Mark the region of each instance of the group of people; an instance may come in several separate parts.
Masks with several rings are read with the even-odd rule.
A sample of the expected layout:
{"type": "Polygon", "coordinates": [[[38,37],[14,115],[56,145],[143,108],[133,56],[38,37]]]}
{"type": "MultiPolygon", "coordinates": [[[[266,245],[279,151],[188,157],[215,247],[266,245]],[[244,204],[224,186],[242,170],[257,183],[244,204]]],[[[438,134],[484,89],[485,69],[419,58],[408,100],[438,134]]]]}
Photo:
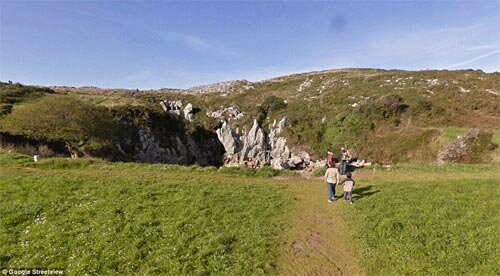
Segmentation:
{"type": "Polygon", "coordinates": [[[348,200],[351,205],[352,203],[352,192],[355,182],[352,178],[352,173],[347,171],[347,166],[350,161],[351,157],[350,153],[346,148],[342,147],[340,151],[339,158],[339,168],[336,168],[334,156],[332,151],[328,149],[327,158],[327,169],[324,176],[325,181],[327,186],[328,194],[328,202],[333,202],[335,199],[335,191],[337,185],[343,185],[343,199],[348,200]],[[340,182],[341,175],[345,175],[345,178],[340,182]]]}

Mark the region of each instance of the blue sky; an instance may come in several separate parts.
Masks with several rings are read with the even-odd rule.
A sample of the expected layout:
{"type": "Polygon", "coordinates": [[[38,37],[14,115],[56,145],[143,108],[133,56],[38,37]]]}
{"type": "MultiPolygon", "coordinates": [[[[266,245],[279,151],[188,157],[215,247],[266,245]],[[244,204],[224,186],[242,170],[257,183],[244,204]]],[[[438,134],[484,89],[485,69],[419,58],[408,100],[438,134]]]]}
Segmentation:
{"type": "Polygon", "coordinates": [[[305,1],[225,1],[221,2],[123,1],[32,1],[28,2],[0,0],[0,81],[10,80],[27,84],[137,88],[141,89],[166,87],[181,88],[233,79],[245,79],[256,81],[290,73],[350,67],[420,70],[425,69],[481,69],[488,72],[500,71],[500,1],[329,1],[325,2],[305,1]]]}

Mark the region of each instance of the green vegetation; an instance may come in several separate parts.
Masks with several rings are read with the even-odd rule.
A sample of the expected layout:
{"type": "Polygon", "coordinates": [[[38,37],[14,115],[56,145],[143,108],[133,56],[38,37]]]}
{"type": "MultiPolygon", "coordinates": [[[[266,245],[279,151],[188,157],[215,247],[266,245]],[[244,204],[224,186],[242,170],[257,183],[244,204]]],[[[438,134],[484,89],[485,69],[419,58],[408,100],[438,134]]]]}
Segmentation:
{"type": "Polygon", "coordinates": [[[369,273],[375,275],[499,275],[500,245],[498,239],[500,216],[497,211],[500,207],[500,178],[490,179],[479,177],[475,179],[414,181],[410,180],[391,181],[390,176],[376,182],[362,181],[355,191],[355,208],[344,210],[344,214],[353,224],[352,234],[360,247],[359,251],[369,273]]]}
{"type": "MultiPolygon", "coordinates": [[[[287,117],[289,123],[284,132],[289,145],[295,149],[308,151],[313,158],[324,157],[325,149],[348,145],[355,154],[374,163],[386,164],[435,161],[439,151],[450,138],[469,128],[476,128],[499,132],[500,108],[500,98],[494,92],[500,91],[500,73],[487,73],[471,70],[449,71],[412,71],[365,69],[343,69],[291,75],[251,84],[251,88],[244,88],[242,84],[237,84],[224,93],[188,94],[178,90],[158,90],[135,92],[124,90],[101,90],[94,88],[71,88],[67,87],[48,89],[1,83],[0,88],[0,114],[7,114],[33,99],[54,93],[72,95],[95,105],[109,108],[115,121],[137,123],[148,126],[156,134],[160,134],[161,143],[168,144],[171,140],[163,138],[174,133],[181,137],[194,132],[199,139],[212,134],[219,124],[218,118],[212,118],[206,114],[232,105],[245,114],[241,119],[231,119],[230,126],[248,130],[255,119],[265,128],[275,120],[287,117]],[[188,124],[165,118],[159,105],[159,100],[181,100],[184,104],[192,103],[196,111],[193,122],[188,124]]],[[[500,156],[498,148],[486,161],[500,163],[500,156]]],[[[122,130],[119,137],[130,137],[130,130],[122,130]]]]}
{"type": "MultiPolygon", "coordinates": [[[[258,171],[238,168],[190,167],[163,164],[113,163],[95,159],[49,158],[35,164],[29,156],[0,152],[0,192],[5,199],[0,204],[0,267],[41,267],[64,268],[69,275],[92,274],[229,274],[233,275],[264,274],[286,274],[409,275],[495,275],[499,273],[500,245],[498,239],[500,216],[497,211],[500,206],[500,167],[492,164],[411,164],[388,167],[375,166],[354,171],[355,185],[353,206],[340,201],[326,203],[326,190],[322,177],[308,180],[293,176],[268,178],[276,173],[266,167],[258,171]]],[[[337,196],[342,193],[339,186],[337,196]]]]}
{"type": "Polygon", "coordinates": [[[3,106],[16,104],[41,97],[45,95],[52,94],[55,92],[49,88],[29,86],[26,86],[18,83],[12,84],[0,82],[0,102],[3,106]]]}
{"type": "Polygon", "coordinates": [[[134,103],[141,99],[150,103],[161,99],[180,100],[191,103],[202,110],[195,115],[195,120],[208,121],[204,113],[229,106],[234,106],[245,113],[245,117],[231,122],[232,126],[249,129],[254,119],[258,119],[265,128],[276,119],[287,117],[290,124],[284,133],[290,145],[308,151],[315,157],[323,157],[326,148],[335,148],[342,144],[346,144],[363,158],[373,162],[386,163],[409,162],[426,162],[436,160],[437,153],[444,142],[435,141],[439,133],[428,130],[431,125],[434,129],[461,128],[497,129],[500,118],[500,99],[486,90],[499,91],[500,73],[486,74],[480,71],[422,71],[416,72],[392,70],[360,69],[346,69],[285,76],[271,80],[252,84],[254,88],[247,91],[233,92],[223,98],[219,94],[189,95],[178,93],[146,93],[132,99],[134,103]],[[299,87],[308,81],[312,83],[299,91],[299,87]]]}
{"type": "Polygon", "coordinates": [[[11,114],[7,116],[0,121],[0,130],[15,135],[23,135],[29,138],[50,141],[61,141],[66,143],[66,147],[73,156],[81,155],[82,152],[91,153],[99,153],[111,148],[116,137],[117,131],[117,126],[105,108],[95,106],[70,96],[47,96],[27,103],[14,109],[11,114]]]}
{"type": "Polygon", "coordinates": [[[63,159],[53,159],[34,165],[28,157],[11,154],[0,153],[0,191],[4,199],[0,204],[0,267],[39,267],[62,268],[70,275],[95,274],[105,275],[114,274],[194,274],[198,275],[215,274],[266,274],[275,270],[276,260],[279,250],[278,236],[283,214],[287,209],[289,202],[283,186],[258,178],[227,176],[223,173],[207,174],[200,169],[188,170],[178,166],[146,165],[63,159]]]}

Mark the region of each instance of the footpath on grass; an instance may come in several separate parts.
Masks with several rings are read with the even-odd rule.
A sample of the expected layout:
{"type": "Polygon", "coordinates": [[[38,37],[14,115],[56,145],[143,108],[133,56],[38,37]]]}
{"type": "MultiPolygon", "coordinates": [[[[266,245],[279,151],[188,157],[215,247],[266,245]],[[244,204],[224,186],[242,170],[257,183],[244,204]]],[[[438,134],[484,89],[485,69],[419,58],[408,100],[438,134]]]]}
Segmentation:
{"type": "MultiPolygon", "coordinates": [[[[287,186],[293,198],[294,205],[289,218],[285,224],[283,243],[284,252],[278,262],[279,273],[283,275],[361,275],[365,274],[358,263],[358,258],[351,243],[350,233],[346,223],[341,217],[342,208],[354,207],[338,199],[332,203],[327,202],[326,187],[319,179],[290,178],[281,180],[288,184],[287,186]]],[[[337,197],[341,190],[337,187],[337,197]]]]}

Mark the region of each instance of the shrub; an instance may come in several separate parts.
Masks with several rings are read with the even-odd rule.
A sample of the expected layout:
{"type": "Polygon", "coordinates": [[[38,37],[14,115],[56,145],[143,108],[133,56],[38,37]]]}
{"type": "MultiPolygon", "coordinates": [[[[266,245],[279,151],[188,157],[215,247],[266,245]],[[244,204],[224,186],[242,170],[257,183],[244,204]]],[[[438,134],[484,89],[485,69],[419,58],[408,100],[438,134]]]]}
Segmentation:
{"type": "Polygon", "coordinates": [[[284,99],[273,95],[266,98],[261,105],[262,109],[266,111],[266,113],[271,112],[275,112],[285,108],[286,106],[286,102],[285,104],[284,99]]]}
{"type": "Polygon", "coordinates": [[[396,125],[400,123],[400,115],[405,112],[408,107],[401,97],[393,95],[386,95],[369,101],[365,104],[361,106],[360,110],[365,116],[374,120],[389,120],[396,125]]]}
{"type": "Polygon", "coordinates": [[[497,145],[492,142],[493,133],[476,129],[469,129],[464,135],[446,144],[443,149],[438,155],[438,162],[443,163],[473,163],[484,162],[487,158],[488,151],[493,150],[497,145]]]}
{"type": "Polygon", "coordinates": [[[14,109],[12,113],[5,117],[0,122],[0,129],[5,132],[16,135],[22,135],[34,139],[38,139],[50,141],[64,141],[69,152],[75,157],[84,153],[96,153],[104,149],[113,145],[113,141],[116,139],[117,125],[113,122],[112,118],[106,109],[94,106],[88,103],[69,96],[46,96],[14,109]]]}
{"type": "Polygon", "coordinates": [[[55,92],[48,88],[30,86],[26,86],[19,84],[14,84],[0,83],[0,103],[7,104],[14,104],[19,103],[24,101],[41,97],[47,94],[52,94],[55,92]]]}
{"type": "Polygon", "coordinates": [[[10,104],[0,104],[0,117],[1,117],[8,114],[12,111],[12,107],[14,107],[10,104]]]}
{"type": "Polygon", "coordinates": [[[355,113],[347,114],[346,112],[341,114],[337,115],[325,131],[324,138],[322,145],[322,152],[325,152],[329,149],[339,149],[342,147],[347,146],[351,148],[359,148],[365,139],[365,134],[369,133],[371,125],[369,121],[355,113]]]}

